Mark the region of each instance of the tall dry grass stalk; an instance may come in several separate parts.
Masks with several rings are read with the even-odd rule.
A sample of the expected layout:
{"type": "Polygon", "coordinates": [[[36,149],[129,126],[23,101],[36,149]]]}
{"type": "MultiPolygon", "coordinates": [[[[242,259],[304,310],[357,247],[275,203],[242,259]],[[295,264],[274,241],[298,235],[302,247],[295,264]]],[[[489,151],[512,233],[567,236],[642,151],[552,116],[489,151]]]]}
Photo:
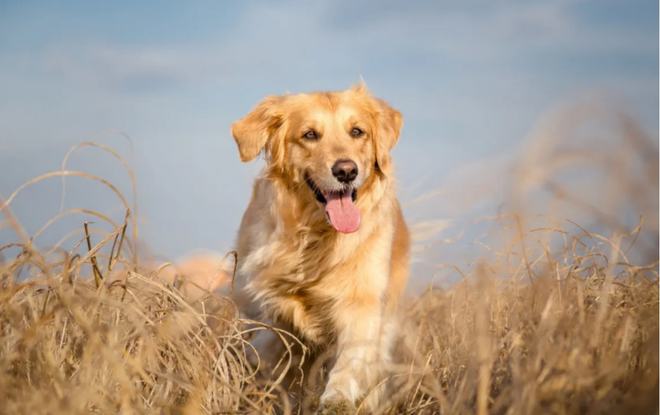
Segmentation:
{"type": "Polygon", "coordinates": [[[411,359],[409,376],[401,379],[400,395],[405,399],[397,408],[403,412],[416,413],[427,407],[429,413],[512,413],[516,414],[577,413],[655,413],[658,400],[658,311],[657,263],[642,267],[627,265],[614,266],[608,259],[616,260],[616,255],[595,251],[579,253],[573,248],[583,244],[588,235],[568,237],[569,244],[562,255],[549,255],[533,259],[534,275],[530,283],[527,267],[522,266],[512,275],[502,275],[500,269],[482,263],[473,274],[449,290],[431,289],[414,302],[408,314],[402,349],[411,359]]]}
{"type": "MultiPolygon", "coordinates": [[[[402,331],[385,386],[389,392],[380,410],[384,413],[475,414],[658,413],[658,308],[657,203],[646,199],[650,195],[657,199],[657,156],[638,168],[653,173],[648,177],[637,174],[617,179],[624,198],[633,188],[637,199],[632,204],[644,215],[656,215],[632,230],[603,204],[595,207],[581,200],[574,211],[597,219],[592,230],[545,215],[546,226],[539,226],[538,216],[520,195],[530,192],[531,183],[552,195],[551,203],[576,206],[575,194],[554,180],[556,156],[542,139],[529,155],[519,182],[513,185],[516,210],[499,216],[503,244],[491,248],[498,254],[463,274],[461,282],[448,289],[431,287],[420,295],[406,300],[402,313],[402,331]]],[[[98,212],[81,209],[60,213],[54,220],[69,214],[81,214],[80,228],[62,239],[75,243],[38,248],[11,211],[12,195],[1,204],[5,225],[15,229],[16,240],[0,247],[0,390],[0,413],[289,413],[302,411],[301,396],[289,388],[291,377],[300,379],[303,363],[300,353],[304,348],[292,334],[276,331],[287,351],[274,371],[261,370],[259,359],[248,340],[255,331],[276,329],[240,318],[233,304],[217,293],[188,299],[179,282],[159,277],[164,268],[139,264],[133,209],[115,186],[93,175],[64,169],[38,177],[24,186],[55,177],[75,176],[100,182],[117,193],[127,212],[122,223],[98,212]],[[88,222],[90,218],[110,225],[103,227],[88,222]]],[[[629,126],[626,152],[649,161],[634,143],[648,144],[639,131],[629,126]]],[[[578,152],[569,150],[567,154],[575,159],[578,152]]]]}

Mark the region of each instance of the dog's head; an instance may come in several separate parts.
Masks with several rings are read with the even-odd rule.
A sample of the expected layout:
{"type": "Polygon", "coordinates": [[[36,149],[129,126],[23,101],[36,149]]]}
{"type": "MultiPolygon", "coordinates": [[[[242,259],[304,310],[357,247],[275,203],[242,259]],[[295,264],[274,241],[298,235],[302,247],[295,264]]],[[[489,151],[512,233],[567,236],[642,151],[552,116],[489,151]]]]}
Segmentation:
{"type": "Polygon", "coordinates": [[[355,204],[363,185],[374,178],[386,179],[391,170],[390,151],[397,141],[402,123],[401,114],[383,101],[371,96],[363,84],[345,91],[266,97],[252,112],[232,125],[232,134],[237,144],[242,161],[251,161],[264,149],[270,174],[284,178],[294,186],[303,186],[324,206],[328,220],[337,231],[347,233],[357,231],[360,223],[360,213],[355,204]]]}

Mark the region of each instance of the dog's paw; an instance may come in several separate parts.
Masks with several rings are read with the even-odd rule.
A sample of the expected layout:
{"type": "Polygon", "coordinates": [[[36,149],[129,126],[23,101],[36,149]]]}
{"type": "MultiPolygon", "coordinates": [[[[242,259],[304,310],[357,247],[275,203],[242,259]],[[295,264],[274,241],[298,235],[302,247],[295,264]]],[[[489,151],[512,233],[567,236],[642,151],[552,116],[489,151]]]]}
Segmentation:
{"type": "Polygon", "coordinates": [[[330,400],[326,400],[322,402],[316,412],[317,415],[337,415],[356,414],[356,408],[350,401],[343,399],[332,399],[330,400]]]}

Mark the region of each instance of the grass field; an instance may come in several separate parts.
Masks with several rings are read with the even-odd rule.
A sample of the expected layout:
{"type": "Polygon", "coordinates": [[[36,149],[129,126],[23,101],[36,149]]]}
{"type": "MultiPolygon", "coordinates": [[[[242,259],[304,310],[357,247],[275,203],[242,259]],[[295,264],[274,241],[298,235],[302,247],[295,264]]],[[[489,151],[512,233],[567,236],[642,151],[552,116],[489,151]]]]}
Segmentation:
{"type": "MultiPolygon", "coordinates": [[[[600,219],[596,232],[565,221],[544,228],[533,224],[534,210],[500,215],[500,224],[507,243],[493,248],[497,254],[462,272],[462,280],[448,289],[430,287],[420,295],[407,298],[401,312],[402,331],[386,385],[389,389],[382,413],[503,414],[635,414],[658,413],[658,300],[657,223],[657,198],[657,148],[649,166],[634,164],[650,174],[630,178],[645,188],[622,181],[618,195],[651,207],[650,218],[631,229],[600,219]]],[[[259,371],[248,339],[251,332],[273,328],[240,319],[234,305],[217,293],[191,301],[175,282],[170,284],[157,276],[165,268],[148,265],[136,252],[131,215],[102,232],[82,224],[90,215],[103,220],[98,212],[81,212],[80,239],[71,249],[36,248],[5,202],[5,225],[15,230],[16,242],[0,247],[4,256],[0,265],[0,413],[286,413],[298,411],[299,399],[288,392],[286,373],[299,373],[301,346],[293,335],[278,332],[291,354],[283,357],[277,377],[259,371]]],[[[626,151],[638,157],[641,137],[628,130],[626,151]]],[[[579,205],[554,181],[550,194],[574,206],[579,205]]],[[[580,206],[581,212],[597,217],[607,209],[580,206]]],[[[48,178],[77,174],[60,172],[42,177],[48,178]]],[[[541,158],[550,157],[546,147],[541,158]]]]}

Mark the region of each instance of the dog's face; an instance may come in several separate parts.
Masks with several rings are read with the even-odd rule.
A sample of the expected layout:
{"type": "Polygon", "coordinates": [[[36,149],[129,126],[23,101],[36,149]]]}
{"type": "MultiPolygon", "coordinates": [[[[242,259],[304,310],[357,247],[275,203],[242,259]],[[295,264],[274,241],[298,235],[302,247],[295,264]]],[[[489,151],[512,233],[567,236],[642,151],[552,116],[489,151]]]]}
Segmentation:
{"type": "Polygon", "coordinates": [[[360,188],[375,175],[386,177],[390,169],[389,152],[397,141],[402,122],[401,115],[383,101],[371,96],[362,85],[342,92],[300,94],[266,98],[252,112],[232,125],[232,133],[237,143],[242,161],[252,160],[265,148],[270,172],[290,181],[292,186],[304,186],[325,209],[328,220],[337,231],[347,233],[357,231],[360,223],[360,212],[354,203],[360,194],[360,188]]]}

